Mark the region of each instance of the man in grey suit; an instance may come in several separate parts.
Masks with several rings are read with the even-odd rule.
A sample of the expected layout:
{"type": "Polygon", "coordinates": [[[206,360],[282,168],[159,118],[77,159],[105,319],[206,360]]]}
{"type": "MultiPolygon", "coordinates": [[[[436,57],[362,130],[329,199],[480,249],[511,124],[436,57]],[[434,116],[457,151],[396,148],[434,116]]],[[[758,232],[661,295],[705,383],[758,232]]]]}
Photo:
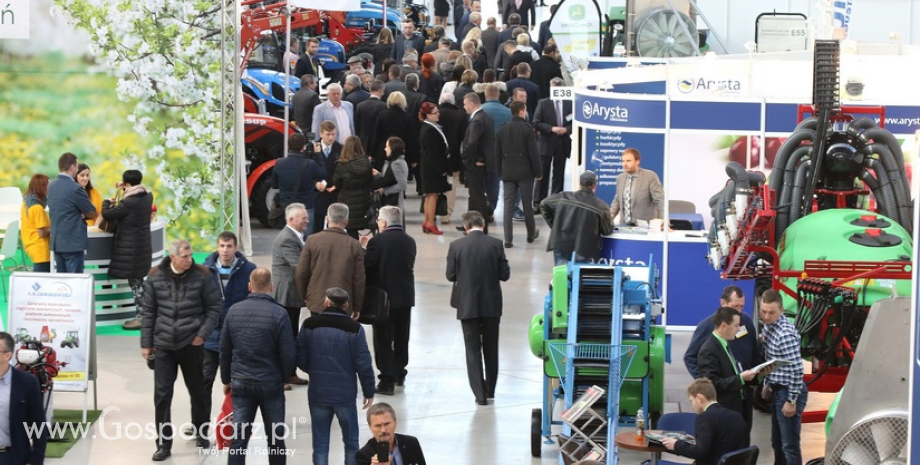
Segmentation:
{"type": "Polygon", "coordinates": [[[622,156],[623,172],[617,178],[617,192],[611,204],[611,217],[616,223],[616,216],[620,216],[618,224],[633,226],[637,225],[637,221],[647,222],[652,219],[659,219],[663,218],[664,191],[658,175],[654,172],[640,168],[641,153],[635,148],[626,148],[622,156]]]}
{"type": "MultiPolygon", "coordinates": [[[[294,279],[296,267],[302,250],[306,232],[309,224],[309,217],[304,204],[296,202],[288,205],[285,210],[286,226],[277,235],[272,245],[272,283],[275,301],[286,310],[291,324],[292,334],[296,340],[299,329],[299,322],[302,308],[306,304],[297,289],[294,279]]],[[[289,375],[289,383],[294,384],[307,384],[307,381],[296,376],[296,365],[289,375]]],[[[284,389],[290,390],[287,384],[284,389]]]]}
{"type": "Polygon", "coordinates": [[[500,282],[510,279],[510,269],[501,240],[484,234],[485,220],[479,211],[469,211],[461,217],[467,236],[450,243],[447,259],[446,278],[454,284],[450,305],[457,309],[457,318],[461,321],[466,351],[466,361],[469,383],[478,405],[487,405],[489,399],[494,397],[499,365],[499,326],[502,313],[502,292],[500,282]],[[485,377],[483,373],[483,364],[485,369],[485,377]]]}
{"type": "Polygon", "coordinates": [[[343,90],[340,84],[333,84],[327,85],[327,101],[320,104],[314,109],[312,125],[312,131],[315,135],[320,133],[320,124],[324,121],[330,121],[334,122],[337,128],[337,141],[343,145],[348,137],[355,134],[353,105],[349,102],[343,100],[343,90]]]}
{"type": "Polygon", "coordinates": [[[318,93],[316,76],[312,74],[304,74],[301,80],[301,88],[294,95],[292,99],[293,114],[294,120],[300,129],[305,132],[311,131],[313,126],[313,115],[315,108],[321,104],[318,93]]]}

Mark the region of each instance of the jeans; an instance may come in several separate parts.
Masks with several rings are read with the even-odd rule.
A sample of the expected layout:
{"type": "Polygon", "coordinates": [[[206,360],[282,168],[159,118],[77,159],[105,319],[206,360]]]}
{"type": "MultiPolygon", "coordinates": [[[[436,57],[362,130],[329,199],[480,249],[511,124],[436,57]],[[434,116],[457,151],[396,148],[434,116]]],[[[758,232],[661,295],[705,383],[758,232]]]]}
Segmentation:
{"type": "Polygon", "coordinates": [[[356,404],[344,406],[328,406],[309,403],[311,419],[312,441],[313,452],[312,453],[313,465],[328,465],[330,432],[333,416],[337,417],[342,433],[342,437],[345,448],[345,465],[356,465],[356,454],[359,449],[359,436],[356,404]]]}
{"type": "Polygon", "coordinates": [[[56,272],[61,273],[83,273],[84,269],[84,254],[83,250],[78,252],[54,252],[54,260],[56,264],[56,272]]]}
{"type": "MultiPolygon", "coordinates": [[[[203,383],[205,394],[205,411],[208,415],[209,420],[211,418],[212,404],[212,394],[214,382],[218,372],[219,366],[219,352],[203,349],[203,383]]],[[[202,431],[202,436],[208,436],[208,430],[202,431]]]]}
{"type": "MultiPolygon", "coordinates": [[[[572,257],[572,253],[566,253],[555,251],[553,253],[554,262],[554,266],[558,266],[567,265],[572,257]]],[[[583,263],[589,261],[587,258],[576,254],[575,257],[575,262],[583,263]]]]}
{"type": "Polygon", "coordinates": [[[284,438],[289,432],[289,427],[284,423],[285,407],[285,399],[282,385],[277,383],[267,383],[239,381],[232,381],[231,388],[235,428],[230,445],[229,465],[244,464],[246,459],[245,450],[247,449],[252,429],[252,424],[255,418],[256,408],[261,411],[264,427],[263,434],[267,439],[269,450],[269,465],[282,465],[286,463],[286,457],[283,453],[285,446],[284,438]]]}
{"type": "Polygon", "coordinates": [[[42,262],[40,263],[33,263],[33,272],[50,272],[51,270],[50,266],[50,262],[42,262]]]}
{"type": "Polygon", "coordinates": [[[159,436],[157,440],[157,448],[171,449],[175,433],[171,418],[171,406],[178,369],[182,370],[183,378],[191,399],[191,413],[192,423],[195,427],[200,437],[204,437],[202,433],[202,427],[208,420],[209,412],[205,410],[206,404],[203,375],[203,346],[196,346],[188,345],[177,350],[157,349],[154,365],[155,391],[154,395],[155,411],[155,419],[159,436]]]}
{"type": "Polygon", "coordinates": [[[788,388],[774,388],[773,392],[771,417],[772,427],[771,441],[775,459],[774,463],[778,465],[802,465],[802,457],[800,444],[802,415],[807,402],[807,391],[800,394],[797,399],[796,406],[796,414],[791,418],[785,417],[782,413],[782,409],[789,395],[788,388]]]}

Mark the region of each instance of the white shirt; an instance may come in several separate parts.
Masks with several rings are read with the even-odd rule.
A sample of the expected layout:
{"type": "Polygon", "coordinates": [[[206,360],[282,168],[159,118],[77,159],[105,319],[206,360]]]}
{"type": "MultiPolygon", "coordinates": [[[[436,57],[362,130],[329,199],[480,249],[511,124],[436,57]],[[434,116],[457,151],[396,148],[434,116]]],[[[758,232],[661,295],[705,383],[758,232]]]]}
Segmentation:
{"type": "Polygon", "coordinates": [[[0,447],[9,447],[11,444],[11,430],[9,421],[10,417],[11,387],[11,382],[13,367],[9,365],[6,374],[0,377],[0,447]]]}
{"type": "Polygon", "coordinates": [[[337,130],[337,141],[344,144],[345,140],[352,135],[350,123],[347,112],[344,109],[341,101],[338,107],[330,102],[330,106],[334,114],[335,114],[337,130]]]}
{"type": "Polygon", "coordinates": [[[300,241],[302,245],[304,243],[304,239],[303,234],[299,231],[298,231],[289,225],[286,225],[286,229],[287,228],[294,232],[295,235],[300,241]]]}

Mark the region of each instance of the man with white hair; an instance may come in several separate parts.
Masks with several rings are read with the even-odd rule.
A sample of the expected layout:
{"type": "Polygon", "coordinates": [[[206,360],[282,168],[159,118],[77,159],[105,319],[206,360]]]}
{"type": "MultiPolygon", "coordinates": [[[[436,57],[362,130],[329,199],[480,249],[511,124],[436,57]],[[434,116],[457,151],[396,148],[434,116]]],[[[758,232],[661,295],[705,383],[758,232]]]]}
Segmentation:
{"type": "Polygon", "coordinates": [[[335,123],[337,128],[337,141],[343,144],[347,138],[355,133],[354,124],[354,112],[352,103],[343,100],[343,89],[341,85],[335,83],[327,85],[327,101],[314,108],[312,133],[319,134],[319,127],[321,122],[329,120],[335,123]]]}
{"type": "MultiPolygon", "coordinates": [[[[482,20],[482,17],[480,11],[472,11],[469,16],[469,21],[464,27],[458,39],[460,41],[464,40],[467,36],[470,31],[475,28],[480,28],[482,20]]],[[[475,4],[479,5],[479,2],[475,2],[475,4]]]]}
{"type": "Polygon", "coordinates": [[[353,74],[348,74],[345,79],[344,89],[346,92],[345,101],[351,103],[356,109],[357,105],[370,98],[370,93],[362,87],[362,84],[360,76],[353,74]]]}

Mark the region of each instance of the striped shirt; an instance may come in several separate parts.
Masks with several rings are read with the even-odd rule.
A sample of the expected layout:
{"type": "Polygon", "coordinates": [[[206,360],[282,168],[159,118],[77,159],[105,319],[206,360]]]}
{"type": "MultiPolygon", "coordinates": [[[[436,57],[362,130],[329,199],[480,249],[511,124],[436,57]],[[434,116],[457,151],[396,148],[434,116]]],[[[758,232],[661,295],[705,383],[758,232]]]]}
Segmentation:
{"type": "Polygon", "coordinates": [[[770,325],[766,325],[762,334],[764,344],[765,360],[788,360],[794,362],[780,367],[766,377],[765,383],[778,384],[787,386],[789,390],[789,401],[795,403],[798,397],[804,390],[804,384],[803,379],[804,369],[800,352],[800,336],[794,326],[783,314],[776,322],[770,325]]]}

